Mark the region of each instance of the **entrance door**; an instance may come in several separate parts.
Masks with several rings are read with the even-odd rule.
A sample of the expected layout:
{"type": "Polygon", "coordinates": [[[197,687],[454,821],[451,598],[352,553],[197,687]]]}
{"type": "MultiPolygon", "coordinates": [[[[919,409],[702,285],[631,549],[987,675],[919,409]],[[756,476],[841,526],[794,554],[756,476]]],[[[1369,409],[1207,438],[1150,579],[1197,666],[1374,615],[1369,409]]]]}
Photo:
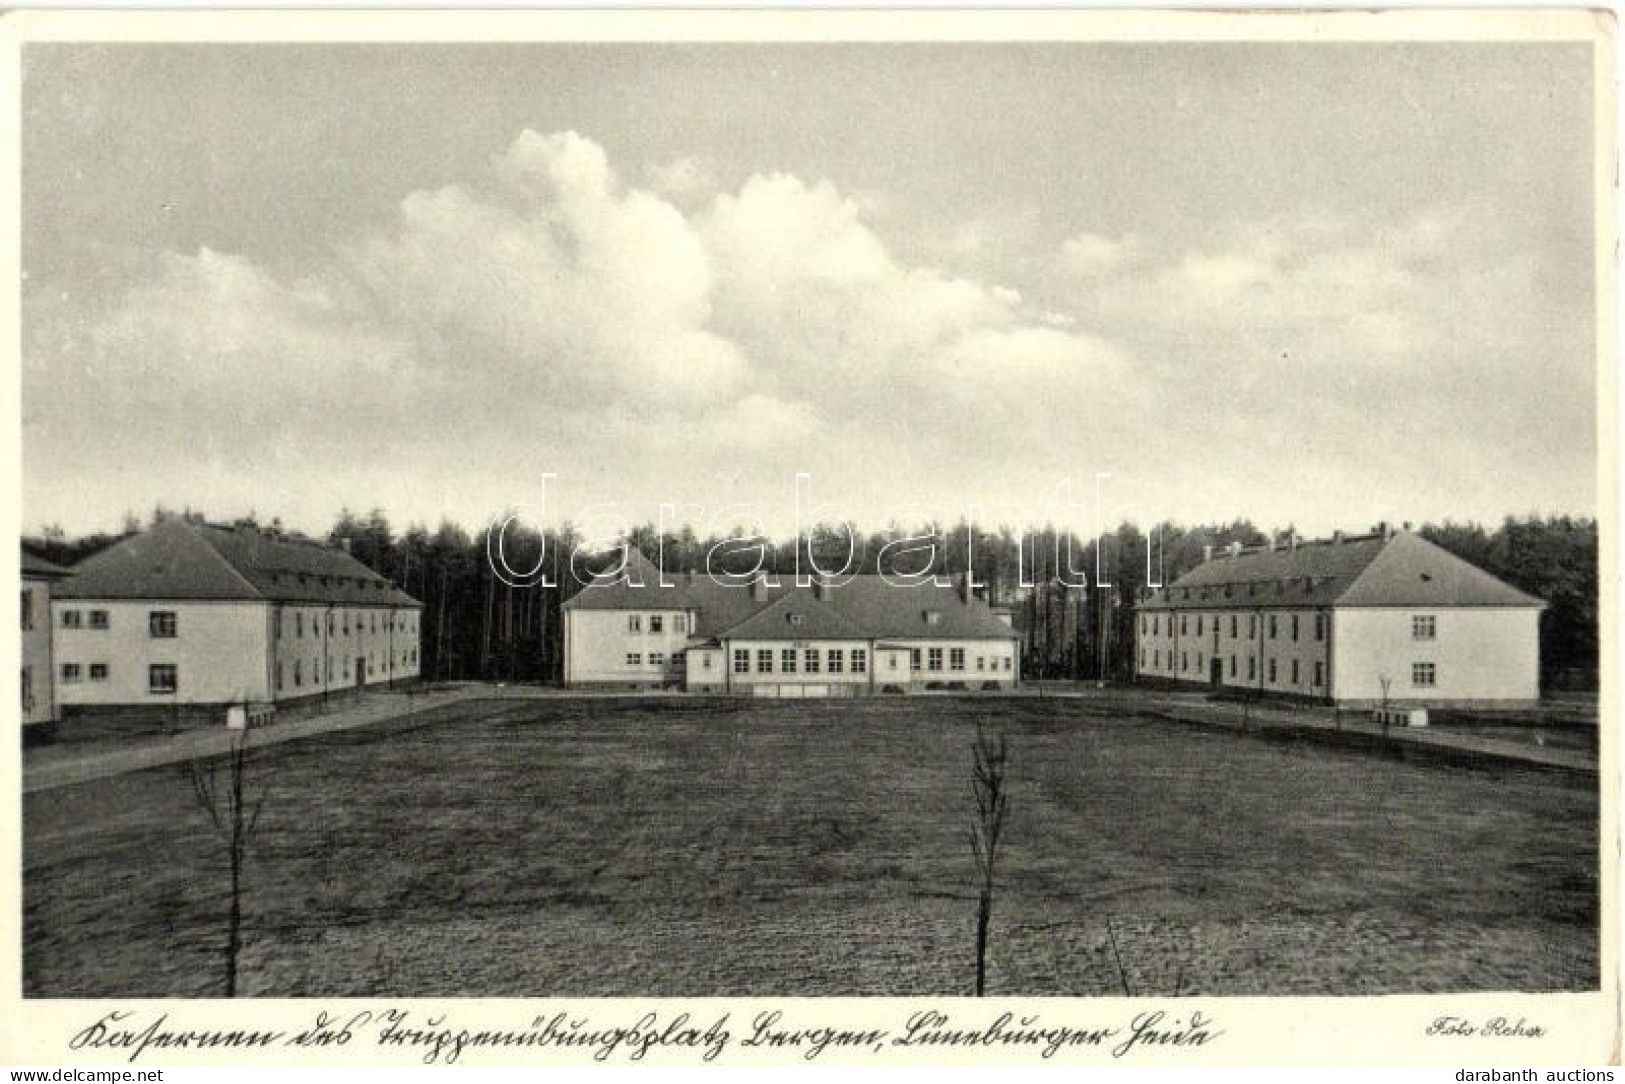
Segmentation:
{"type": "Polygon", "coordinates": [[[366,658],[357,656],[355,663],[355,674],[356,688],[363,688],[365,683],[366,663],[366,658]]]}
{"type": "Polygon", "coordinates": [[[1215,656],[1210,659],[1210,684],[1215,687],[1222,685],[1223,671],[1223,663],[1221,657],[1215,656]]]}

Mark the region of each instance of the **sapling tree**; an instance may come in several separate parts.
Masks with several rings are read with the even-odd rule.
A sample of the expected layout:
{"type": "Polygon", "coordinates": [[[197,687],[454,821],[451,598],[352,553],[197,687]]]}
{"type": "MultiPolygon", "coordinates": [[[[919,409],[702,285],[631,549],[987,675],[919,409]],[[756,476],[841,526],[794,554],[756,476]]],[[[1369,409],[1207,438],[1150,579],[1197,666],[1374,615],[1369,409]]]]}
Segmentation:
{"type": "Polygon", "coordinates": [[[1008,754],[1004,733],[990,734],[982,722],[978,721],[973,754],[972,788],[975,806],[975,818],[971,830],[971,843],[976,862],[979,890],[976,930],[976,964],[975,995],[983,997],[985,990],[987,941],[994,898],[996,861],[1008,810],[1008,796],[1005,783],[1008,754]]]}
{"type": "Polygon", "coordinates": [[[227,755],[201,764],[196,760],[188,764],[188,773],[197,803],[207,813],[211,826],[226,847],[229,883],[229,896],[226,945],[224,951],[224,997],[236,997],[238,988],[238,964],[242,940],[243,867],[248,843],[257,828],[269,789],[267,780],[251,778],[248,731],[233,733],[227,755]]]}

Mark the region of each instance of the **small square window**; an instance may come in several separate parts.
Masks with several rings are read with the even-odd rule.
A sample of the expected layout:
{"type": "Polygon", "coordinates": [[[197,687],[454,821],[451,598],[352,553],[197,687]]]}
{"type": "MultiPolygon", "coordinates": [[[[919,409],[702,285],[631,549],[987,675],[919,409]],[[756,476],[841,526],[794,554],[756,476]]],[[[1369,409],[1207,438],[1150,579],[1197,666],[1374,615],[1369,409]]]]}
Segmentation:
{"type": "Polygon", "coordinates": [[[104,681],[108,679],[109,673],[108,665],[104,663],[93,663],[89,665],[89,679],[92,681],[104,681]]]}
{"type": "Polygon", "coordinates": [[[82,676],[81,666],[76,663],[63,663],[60,667],[60,680],[65,683],[74,683],[80,681],[82,676]]]}
{"type": "Polygon", "coordinates": [[[1436,639],[1436,617],[1432,615],[1413,615],[1412,624],[1413,639],[1430,641],[1436,639]]]}
{"type": "Polygon", "coordinates": [[[1434,663],[1414,663],[1412,669],[1412,685],[1419,687],[1432,687],[1436,685],[1436,667],[1434,663]]]}
{"type": "Polygon", "coordinates": [[[104,630],[109,629],[109,613],[105,610],[90,610],[88,617],[89,628],[104,630]]]}
{"type": "Polygon", "coordinates": [[[175,638],[177,634],[177,621],[175,612],[169,611],[151,611],[149,615],[149,635],[154,638],[175,638]]]}
{"type": "Polygon", "coordinates": [[[154,664],[149,667],[149,692],[156,694],[175,694],[178,689],[178,678],[176,665],[171,664],[154,664]]]}

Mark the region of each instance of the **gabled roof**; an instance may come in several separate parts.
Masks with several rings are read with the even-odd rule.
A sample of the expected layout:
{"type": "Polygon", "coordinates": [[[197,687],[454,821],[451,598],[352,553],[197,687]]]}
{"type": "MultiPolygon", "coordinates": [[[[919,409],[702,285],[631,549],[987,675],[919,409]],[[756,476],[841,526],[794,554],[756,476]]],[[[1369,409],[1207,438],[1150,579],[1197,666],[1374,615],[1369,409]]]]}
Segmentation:
{"type": "Polygon", "coordinates": [[[736,640],[861,640],[869,638],[865,631],[816,598],[812,589],[789,589],[774,601],[768,603],[747,618],[722,632],[720,637],[736,640]]]}
{"type": "Polygon", "coordinates": [[[1484,606],[1545,607],[1543,600],[1522,591],[1422,537],[1407,532],[1397,534],[1339,599],[1338,605],[1366,607],[1395,606],[1484,606]]]}
{"type": "Polygon", "coordinates": [[[20,569],[22,577],[28,579],[58,579],[72,575],[69,570],[35,554],[22,547],[20,569]]]}
{"type": "Polygon", "coordinates": [[[60,598],[310,602],[320,604],[416,606],[420,604],[340,548],[287,537],[250,526],[220,526],[168,520],[81,561],[57,592],[60,598]]]}
{"type": "Polygon", "coordinates": [[[982,598],[963,599],[958,585],[929,582],[898,587],[877,575],[856,576],[844,583],[827,585],[821,597],[813,587],[794,587],[791,576],[769,578],[765,598],[757,598],[750,583],[720,583],[705,574],[666,573],[670,586],[660,586],[658,572],[649,572],[640,586],[598,578],[565,603],[565,609],[596,610],[685,610],[697,614],[695,637],[745,637],[740,631],[746,621],[788,599],[787,608],[803,607],[803,626],[799,629],[782,616],[748,626],[752,635],[772,630],[776,639],[814,639],[805,630],[813,622],[826,623],[825,611],[837,619],[827,627],[840,630],[838,638],[945,639],[1017,639],[1017,632],[998,618],[982,598]]]}
{"type": "Polygon", "coordinates": [[[1529,606],[1543,603],[1413,533],[1403,531],[1390,536],[1380,534],[1344,539],[1322,540],[1216,555],[1139,605],[1143,611],[1165,610],[1339,606],[1529,606]]]}

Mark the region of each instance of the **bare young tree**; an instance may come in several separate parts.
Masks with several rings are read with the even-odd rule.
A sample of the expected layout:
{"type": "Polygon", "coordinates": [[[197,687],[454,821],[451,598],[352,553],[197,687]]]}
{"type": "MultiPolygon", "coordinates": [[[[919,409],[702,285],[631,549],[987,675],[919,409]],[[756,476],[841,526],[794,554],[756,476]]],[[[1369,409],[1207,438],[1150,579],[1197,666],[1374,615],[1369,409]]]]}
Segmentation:
{"type": "Polygon", "coordinates": [[[251,780],[248,731],[234,734],[227,755],[203,764],[193,760],[187,766],[195,798],[208,815],[213,828],[227,848],[229,879],[229,906],[224,964],[224,997],[236,997],[238,984],[238,961],[242,940],[242,875],[247,845],[256,830],[269,788],[266,781],[251,780]]]}
{"type": "Polygon", "coordinates": [[[971,832],[971,843],[976,862],[979,885],[979,898],[976,927],[976,966],[975,995],[983,996],[985,989],[987,940],[994,896],[996,859],[1008,810],[1008,796],[1005,784],[1008,750],[1003,731],[991,735],[979,720],[974,747],[972,789],[976,810],[971,832]]]}

